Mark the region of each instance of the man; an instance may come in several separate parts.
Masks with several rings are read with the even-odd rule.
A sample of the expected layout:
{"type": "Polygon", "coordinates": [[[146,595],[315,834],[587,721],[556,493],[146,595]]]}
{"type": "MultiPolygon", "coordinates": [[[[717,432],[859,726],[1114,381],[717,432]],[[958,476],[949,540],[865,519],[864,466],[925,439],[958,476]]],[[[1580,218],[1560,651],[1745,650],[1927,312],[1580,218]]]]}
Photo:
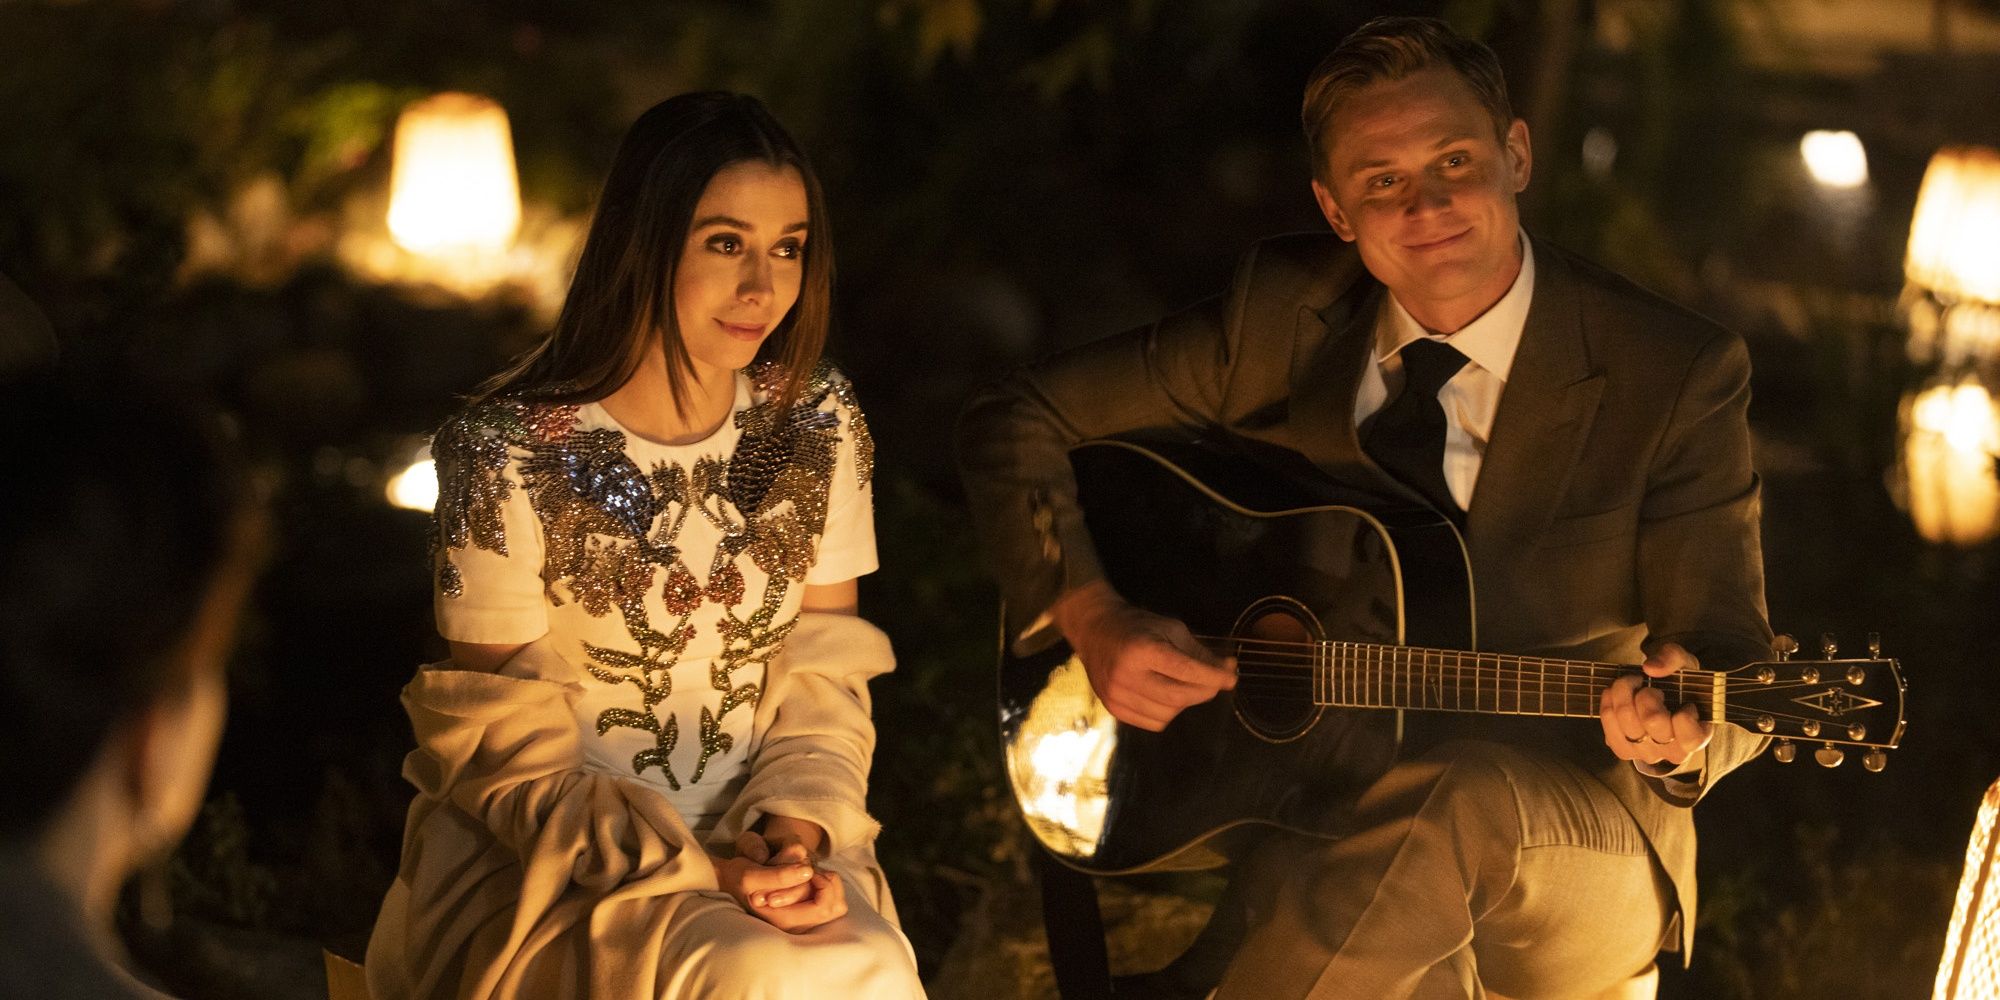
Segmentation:
{"type": "MultiPolygon", "coordinates": [[[[1138,430],[1233,436],[1294,450],[1335,481],[1432,506],[1461,524],[1474,578],[1482,649],[1637,664],[1653,679],[1697,666],[1732,667],[1766,650],[1756,478],[1749,462],[1747,354],[1739,338],[1521,231],[1515,200],[1532,173],[1528,127],[1512,115],[1493,53],[1432,19],[1382,18],[1363,26],[1331,52],[1308,82],[1302,117],[1314,165],[1313,193],[1335,235],[1269,239],[1245,256],[1227,296],[1038,364],[978,395],[965,411],[958,444],[973,514],[991,554],[1023,650],[1053,641],[1052,624],[1081,656],[1099,697],[1119,720],[1151,730],[1234,684],[1230,663],[1210,660],[1178,624],[1127,604],[1104,581],[1077,507],[1065,451],[1077,441],[1138,430]]],[[[1649,974],[1660,947],[1687,947],[1695,901],[1692,805],[1720,776],[1762,750],[1763,742],[1733,729],[1712,730],[1688,705],[1675,710],[1635,671],[1602,692],[1600,726],[1451,716],[1454,741],[1416,747],[1359,800],[1353,832],[1339,841],[1275,835],[1239,865],[1223,908],[1248,928],[1218,990],[1221,997],[1363,997],[1592,996],[1649,974]]]]}
{"type": "Polygon", "coordinates": [[[0,414],[21,432],[10,447],[10,473],[0,478],[0,758],[8,765],[0,784],[0,984],[0,997],[93,1000],[160,997],[126,973],[112,924],[119,891],[132,872],[170,852],[197,815],[221,733],[225,687],[223,668],[254,573],[259,523],[206,424],[117,383],[70,384],[43,374],[0,383],[0,414]]]}

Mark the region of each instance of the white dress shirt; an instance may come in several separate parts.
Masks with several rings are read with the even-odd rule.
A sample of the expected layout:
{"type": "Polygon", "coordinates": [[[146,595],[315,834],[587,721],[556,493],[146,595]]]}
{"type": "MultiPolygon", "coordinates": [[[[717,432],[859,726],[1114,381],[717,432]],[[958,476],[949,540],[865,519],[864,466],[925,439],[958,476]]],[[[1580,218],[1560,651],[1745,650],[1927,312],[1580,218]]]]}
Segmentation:
{"type": "Polygon", "coordinates": [[[1533,294],[1535,268],[1532,248],[1524,233],[1520,237],[1522,264],[1514,283],[1498,302],[1470,323],[1452,334],[1435,334],[1425,329],[1392,294],[1386,295],[1375,324],[1373,363],[1364,370],[1356,395],[1355,419],[1365,441],[1368,422],[1402,385],[1402,347],[1426,336],[1457,349],[1470,361],[1445,384],[1438,397],[1447,419],[1443,467],[1445,482],[1459,507],[1468,511],[1503,390],[1520,343],[1533,294]]]}

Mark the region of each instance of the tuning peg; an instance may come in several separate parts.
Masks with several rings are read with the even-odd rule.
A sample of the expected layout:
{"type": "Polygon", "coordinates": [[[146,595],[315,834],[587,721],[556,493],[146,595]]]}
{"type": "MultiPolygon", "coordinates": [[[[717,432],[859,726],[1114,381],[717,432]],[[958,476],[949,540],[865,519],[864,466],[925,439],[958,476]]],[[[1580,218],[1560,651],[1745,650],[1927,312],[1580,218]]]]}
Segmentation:
{"type": "Polygon", "coordinates": [[[1881,658],[1881,634],[1877,631],[1867,632],[1867,646],[1870,658],[1875,659],[1881,658]]]}
{"type": "Polygon", "coordinates": [[[1815,751],[1815,759],[1821,766],[1829,768],[1837,767],[1844,759],[1845,753],[1830,743],[1815,751]]]}
{"type": "Polygon", "coordinates": [[[1872,749],[1863,755],[1862,761],[1864,768],[1871,772],[1881,772],[1886,764],[1886,753],[1880,749],[1872,749]]]}
{"type": "Polygon", "coordinates": [[[1845,674],[1846,680],[1853,685],[1860,685],[1864,683],[1866,678],[1866,671],[1860,664],[1854,664],[1849,666],[1845,674]]]}
{"type": "Polygon", "coordinates": [[[1773,756],[1779,763],[1790,763],[1795,759],[1797,747],[1791,740],[1780,738],[1773,749],[1773,756]]]}
{"type": "Polygon", "coordinates": [[[1838,646],[1835,634],[1831,632],[1823,632],[1820,638],[1821,652],[1824,659],[1830,660],[1835,658],[1838,652],[1838,646]]]}
{"type": "Polygon", "coordinates": [[[1787,634],[1779,634],[1774,637],[1771,643],[1771,650],[1775,659],[1779,661],[1785,661],[1799,649],[1798,641],[1793,637],[1787,634]]]}

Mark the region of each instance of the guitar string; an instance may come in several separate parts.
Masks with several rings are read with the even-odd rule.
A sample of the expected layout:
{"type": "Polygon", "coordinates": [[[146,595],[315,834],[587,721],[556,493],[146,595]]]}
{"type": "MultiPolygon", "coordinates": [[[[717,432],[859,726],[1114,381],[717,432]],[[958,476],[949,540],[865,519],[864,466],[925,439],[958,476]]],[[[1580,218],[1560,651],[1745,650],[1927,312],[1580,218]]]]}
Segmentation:
{"type": "MultiPolygon", "coordinates": [[[[1305,677],[1329,671],[1346,676],[1390,677],[1427,676],[1434,674],[1471,675],[1481,677],[1496,675],[1511,678],[1546,679],[1552,683],[1596,685],[1624,676],[1639,676],[1637,667],[1576,672],[1567,670],[1558,671],[1524,665],[1441,661],[1422,662],[1408,661],[1328,660],[1307,658],[1289,662],[1260,658],[1238,659],[1238,676],[1305,677]]],[[[1727,690],[1795,690],[1825,686],[1839,687],[1838,682],[1793,680],[1764,682],[1751,678],[1733,678],[1723,674],[1727,690]]],[[[1717,672],[1686,671],[1653,680],[1704,691],[1712,688],[1717,672]]]]}
{"type": "MultiPolygon", "coordinates": [[[[1515,689],[1531,695],[1537,690],[1601,691],[1605,685],[1589,678],[1554,678],[1532,672],[1493,670],[1451,674],[1406,671],[1391,673],[1353,672],[1329,677],[1324,673],[1311,674],[1289,669],[1281,671],[1239,670],[1239,680],[1255,680],[1281,684],[1305,685],[1330,680],[1338,688],[1359,686],[1392,687],[1425,686],[1437,681],[1455,682],[1447,685],[1453,689],[1491,682],[1512,682],[1515,689]]],[[[1756,685],[1750,689],[1775,693],[1807,690],[1824,686],[1820,683],[1775,683],[1770,685],[1756,685]]],[[[1707,696],[1713,687],[1707,684],[1679,685],[1671,684],[1655,685],[1656,690],[1707,696]]]]}
{"type": "MultiPolygon", "coordinates": [[[[1597,667],[1607,669],[1629,669],[1623,665],[1571,659],[1531,657],[1487,651],[1460,650],[1432,647],[1346,641],[1298,642],[1249,638],[1224,638],[1209,636],[1195,636],[1197,640],[1211,646],[1232,644],[1242,647],[1259,647],[1258,652],[1270,655],[1317,658],[1329,650],[1350,652],[1365,655],[1387,654],[1397,656],[1417,655],[1455,657],[1464,656],[1513,658],[1518,661],[1597,667]]],[[[1826,661],[1806,660],[1786,662],[1803,663],[1849,663],[1874,661],[1826,661]]],[[[1700,671],[1704,673],[1715,673],[1719,671],[1700,671]]]]}
{"type": "MultiPolygon", "coordinates": [[[[1515,666],[1530,671],[1528,664],[1545,664],[1551,668],[1589,672],[1628,672],[1639,668],[1584,660],[1560,660],[1472,650],[1444,650],[1427,646],[1395,646],[1373,642],[1301,642],[1213,636],[1193,636],[1205,644],[1237,644],[1241,646],[1264,646],[1261,657],[1269,664],[1278,664],[1284,657],[1318,666],[1325,663],[1328,652],[1347,658],[1365,668],[1386,662],[1392,666],[1420,666],[1415,658],[1424,658],[1432,666],[1463,667],[1466,656],[1472,656],[1474,669],[1496,666],[1515,666]],[[1478,658],[1493,658],[1501,664],[1482,664],[1478,658]]],[[[1767,684],[1755,678],[1741,678],[1732,670],[1684,670],[1682,674],[1712,678],[1720,673],[1729,684],[1739,684],[1745,688],[1766,688],[1767,684]]],[[[1837,660],[1805,660],[1809,662],[1841,662],[1837,660]]]]}
{"type": "MultiPolygon", "coordinates": [[[[1456,699],[1449,705],[1438,702],[1405,705],[1393,700],[1385,703],[1360,698],[1351,703],[1336,699],[1328,707],[1383,708],[1406,707],[1445,711],[1468,711],[1494,714],[1581,718],[1597,715],[1587,706],[1598,699],[1601,688],[1581,686],[1573,683],[1565,689],[1546,692],[1519,690],[1512,692],[1517,707],[1511,711],[1498,707],[1510,692],[1496,691],[1491,709],[1482,708],[1488,697],[1485,691],[1473,691],[1472,696],[1473,708],[1466,709],[1462,700],[1456,699]],[[1585,707],[1572,711],[1549,712],[1544,706],[1550,698],[1561,700],[1581,699],[1585,707]],[[1538,707],[1531,710],[1525,707],[1531,701],[1538,707]]],[[[1766,715],[1776,720],[1803,722],[1825,721],[1823,717],[1783,710],[1751,708],[1730,704],[1725,706],[1722,722],[1751,723],[1766,715]]],[[[1268,697],[1288,695],[1295,698],[1300,689],[1310,687],[1309,678],[1293,675],[1277,680],[1266,678],[1249,688],[1238,687],[1237,696],[1268,697]]],[[[1408,690],[1412,686],[1405,684],[1377,685],[1378,690],[1395,691],[1398,687],[1408,690]]],[[[1697,697],[1692,703],[1712,707],[1712,701],[1697,697]]],[[[1428,695],[1429,689],[1420,683],[1414,686],[1428,695]]]]}
{"type": "MultiPolygon", "coordinates": [[[[1482,707],[1483,696],[1474,699],[1474,706],[1469,708],[1458,702],[1448,705],[1440,703],[1407,704],[1364,701],[1346,702],[1338,700],[1322,703],[1324,707],[1367,709],[1409,708],[1418,710],[1558,718],[1589,718],[1598,716],[1589,706],[1598,698],[1595,690],[1551,694],[1566,703],[1569,698],[1580,699],[1583,706],[1575,709],[1561,708],[1552,712],[1546,706],[1547,699],[1523,697],[1515,709],[1504,709],[1497,700],[1492,708],[1482,707]],[[1525,707],[1531,700],[1536,704],[1534,708],[1525,707]]],[[[1840,722],[1826,722],[1824,718],[1783,711],[1761,711],[1732,705],[1726,707],[1721,720],[1751,730],[1760,718],[1767,716],[1773,720],[1800,723],[1814,722],[1841,728],[1840,722]]],[[[1841,738],[1845,731],[1843,727],[1840,735],[1773,734],[1793,738],[1872,746],[1888,746],[1884,744],[1841,738]]],[[[1237,697],[1273,697],[1271,688],[1255,688],[1247,692],[1239,687],[1237,697]]],[[[1291,684],[1288,700],[1295,700],[1301,684],[1291,684]]]]}
{"type": "MultiPolygon", "coordinates": [[[[1323,685],[1330,694],[1375,692],[1431,695],[1432,670],[1443,681],[1448,670],[1451,681],[1471,681],[1474,709],[1478,711],[1486,695],[1480,688],[1492,673],[1494,713],[1563,717],[1589,717],[1589,703],[1598,697],[1606,674],[1620,676],[1633,672],[1633,667],[1587,661],[1520,658],[1509,664],[1502,654],[1365,643],[1333,642],[1295,642],[1244,637],[1200,637],[1209,644],[1255,649],[1258,656],[1238,656],[1239,676],[1252,684],[1239,694],[1268,696],[1277,685],[1295,696],[1300,687],[1310,687],[1316,701],[1323,685]],[[1515,710],[1508,712],[1502,706],[1511,692],[1515,710]],[[1559,701],[1557,712],[1547,710],[1551,696],[1559,701]],[[1326,674],[1336,665],[1347,668],[1331,678],[1326,674]],[[1569,708],[1572,697],[1581,703],[1575,710],[1569,708]],[[1515,686],[1512,692],[1502,689],[1510,680],[1515,686]],[[1556,679],[1551,668],[1561,669],[1563,676],[1556,679]]],[[[1793,711],[1750,708],[1726,703],[1722,721],[1754,724],[1761,716],[1801,723],[1819,720],[1793,711]]],[[[1724,690],[1777,692],[1818,686],[1821,682],[1772,683],[1724,674],[1724,690]]],[[[1712,697],[1704,697],[1718,671],[1684,671],[1672,686],[1684,697],[1689,694],[1687,680],[1694,680],[1693,702],[1713,707],[1712,697]]],[[[1442,697],[1421,707],[1462,711],[1464,703],[1456,689],[1448,707],[1442,697]]],[[[1389,700],[1428,702],[1428,697],[1389,700]]]]}
{"type": "MultiPolygon", "coordinates": [[[[1327,657],[1304,653],[1264,654],[1249,658],[1238,656],[1239,674],[1245,664],[1272,668],[1271,673],[1323,669],[1331,665],[1352,672],[1420,672],[1433,670],[1470,671],[1478,675],[1486,671],[1511,672],[1512,676],[1530,677],[1582,673],[1584,678],[1570,677],[1570,682],[1593,683],[1602,675],[1620,676],[1640,673],[1639,667],[1580,661],[1495,662],[1476,658],[1500,655],[1442,651],[1440,656],[1421,659],[1396,654],[1375,660],[1368,653],[1337,655],[1330,661],[1327,657]]],[[[1752,677],[1736,677],[1733,672],[1686,670],[1674,675],[1692,680],[1697,686],[1710,687],[1718,673],[1729,690],[1782,690],[1831,684],[1838,687],[1835,681],[1808,681],[1764,682],[1752,677]]],[[[1414,650],[1418,647],[1381,647],[1414,650]]]]}
{"type": "MultiPolygon", "coordinates": [[[[1531,695],[1544,715],[1547,698],[1591,697],[1601,690],[1600,675],[1611,673],[1621,676],[1633,671],[1630,667],[1576,660],[1540,660],[1541,668],[1522,662],[1482,662],[1481,656],[1505,655],[1353,643],[1334,643],[1313,652],[1293,652],[1317,644],[1237,638],[1237,644],[1273,647],[1258,657],[1239,658],[1239,675],[1248,679],[1267,678],[1276,683],[1320,684],[1324,680],[1335,690],[1404,687],[1408,692],[1429,682],[1431,671],[1450,672],[1454,681],[1472,681],[1475,706],[1485,694],[1476,687],[1485,683],[1491,670],[1496,710],[1508,692],[1498,688],[1512,680],[1517,713],[1531,695]],[[1344,676],[1327,678],[1323,672],[1333,665],[1323,653],[1328,651],[1344,661],[1344,676]],[[1564,677],[1552,678],[1550,667],[1561,667],[1564,677]],[[1534,690],[1529,692],[1523,682],[1532,680],[1534,690]],[[1580,679],[1572,675],[1579,669],[1586,675],[1580,679]]],[[[1768,683],[1753,678],[1724,675],[1725,691],[1777,692],[1817,686],[1823,682],[1768,683]]],[[[1686,680],[1694,680],[1694,702],[1712,705],[1712,698],[1703,698],[1704,689],[1712,689],[1716,671],[1683,672],[1673,685],[1684,698],[1689,692],[1686,680]]],[[[1809,722],[1813,717],[1792,712],[1726,705],[1723,719],[1755,719],[1762,715],[1809,722]]]]}
{"type": "MultiPolygon", "coordinates": [[[[1540,705],[1550,700],[1584,699],[1587,704],[1600,699],[1603,686],[1575,679],[1544,684],[1536,677],[1533,684],[1522,684],[1523,674],[1449,678],[1458,682],[1440,691],[1431,681],[1447,679],[1407,675],[1391,677],[1352,677],[1334,680],[1292,673],[1277,675],[1252,673],[1239,679],[1238,693],[1270,695],[1275,692],[1292,694],[1309,688],[1315,696],[1323,689],[1331,696],[1352,695],[1363,696],[1378,692],[1389,694],[1394,702],[1414,702],[1420,695],[1439,708],[1461,705],[1470,699],[1475,705],[1511,701],[1518,706],[1533,703],[1540,705]],[[1490,682],[1495,686],[1490,693],[1480,686],[1490,682]],[[1409,697],[1393,698],[1399,692],[1409,697]],[[1439,697],[1428,699],[1435,692],[1439,697]]],[[[1725,700],[1724,717],[1754,719],[1760,716],[1804,720],[1817,718],[1797,711],[1725,700]]],[[[1713,709],[1714,700],[1704,687],[1659,691],[1680,695],[1683,702],[1713,709]]],[[[1760,686],[1760,690],[1774,692],[1810,688],[1818,685],[1760,686]]],[[[1358,696],[1356,704],[1375,700],[1358,696]]]]}
{"type": "MultiPolygon", "coordinates": [[[[1366,655],[1385,653],[1392,655],[1408,655],[1512,657],[1521,661],[1596,667],[1607,669],[1628,669],[1624,666],[1593,661],[1553,658],[1523,657],[1502,653],[1380,643],[1337,641],[1299,641],[1264,639],[1253,637],[1225,637],[1202,635],[1193,637],[1208,646],[1233,645],[1240,647],[1260,647],[1260,651],[1276,655],[1292,655],[1311,658],[1317,657],[1326,650],[1347,650],[1366,655]]],[[[1875,662],[1871,661],[1838,660],[1819,661],[1787,661],[1809,663],[1875,662]]],[[[1706,674],[1718,671],[1701,671],[1706,674]]]]}
{"type": "MultiPolygon", "coordinates": [[[[1302,664],[1264,664],[1280,668],[1275,670],[1256,669],[1261,661],[1251,660],[1246,671],[1240,660],[1238,678],[1277,685],[1306,686],[1330,682],[1334,690],[1366,689],[1427,688],[1432,681],[1452,680],[1455,689],[1469,681],[1473,685],[1475,697],[1485,697],[1485,692],[1477,687],[1490,681],[1496,685],[1512,682],[1514,691],[1496,690],[1496,698],[1511,693],[1519,700],[1548,695],[1559,697],[1598,693],[1603,688],[1596,677],[1552,677],[1546,672],[1500,666],[1473,666],[1469,676],[1461,664],[1444,664],[1434,675],[1430,669],[1414,665],[1352,663],[1352,669],[1328,679],[1324,664],[1314,664],[1312,672],[1301,671],[1302,664]]],[[[1764,683],[1750,680],[1734,688],[1775,693],[1821,687],[1825,682],[1764,683]]],[[[1678,684],[1660,685],[1658,689],[1679,688],[1675,693],[1692,696],[1699,703],[1713,703],[1707,696],[1713,685],[1699,681],[1692,685],[1678,684]]],[[[1786,711],[1746,708],[1748,715],[1771,714],[1782,717],[1811,718],[1786,711]]]]}

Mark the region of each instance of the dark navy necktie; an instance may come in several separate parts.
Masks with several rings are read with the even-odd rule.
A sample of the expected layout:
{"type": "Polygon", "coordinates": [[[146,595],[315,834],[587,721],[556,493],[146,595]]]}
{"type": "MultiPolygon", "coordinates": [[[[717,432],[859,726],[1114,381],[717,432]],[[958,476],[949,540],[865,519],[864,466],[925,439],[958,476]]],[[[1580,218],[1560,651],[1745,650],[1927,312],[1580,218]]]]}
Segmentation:
{"type": "Polygon", "coordinates": [[[1417,339],[1400,349],[1404,378],[1402,392],[1376,415],[1363,442],[1364,451],[1386,470],[1429,500],[1437,509],[1463,524],[1463,513],[1451,495],[1442,468],[1448,419],[1438,398],[1439,391],[1468,361],[1467,357],[1449,345],[1433,339],[1417,339]]]}

